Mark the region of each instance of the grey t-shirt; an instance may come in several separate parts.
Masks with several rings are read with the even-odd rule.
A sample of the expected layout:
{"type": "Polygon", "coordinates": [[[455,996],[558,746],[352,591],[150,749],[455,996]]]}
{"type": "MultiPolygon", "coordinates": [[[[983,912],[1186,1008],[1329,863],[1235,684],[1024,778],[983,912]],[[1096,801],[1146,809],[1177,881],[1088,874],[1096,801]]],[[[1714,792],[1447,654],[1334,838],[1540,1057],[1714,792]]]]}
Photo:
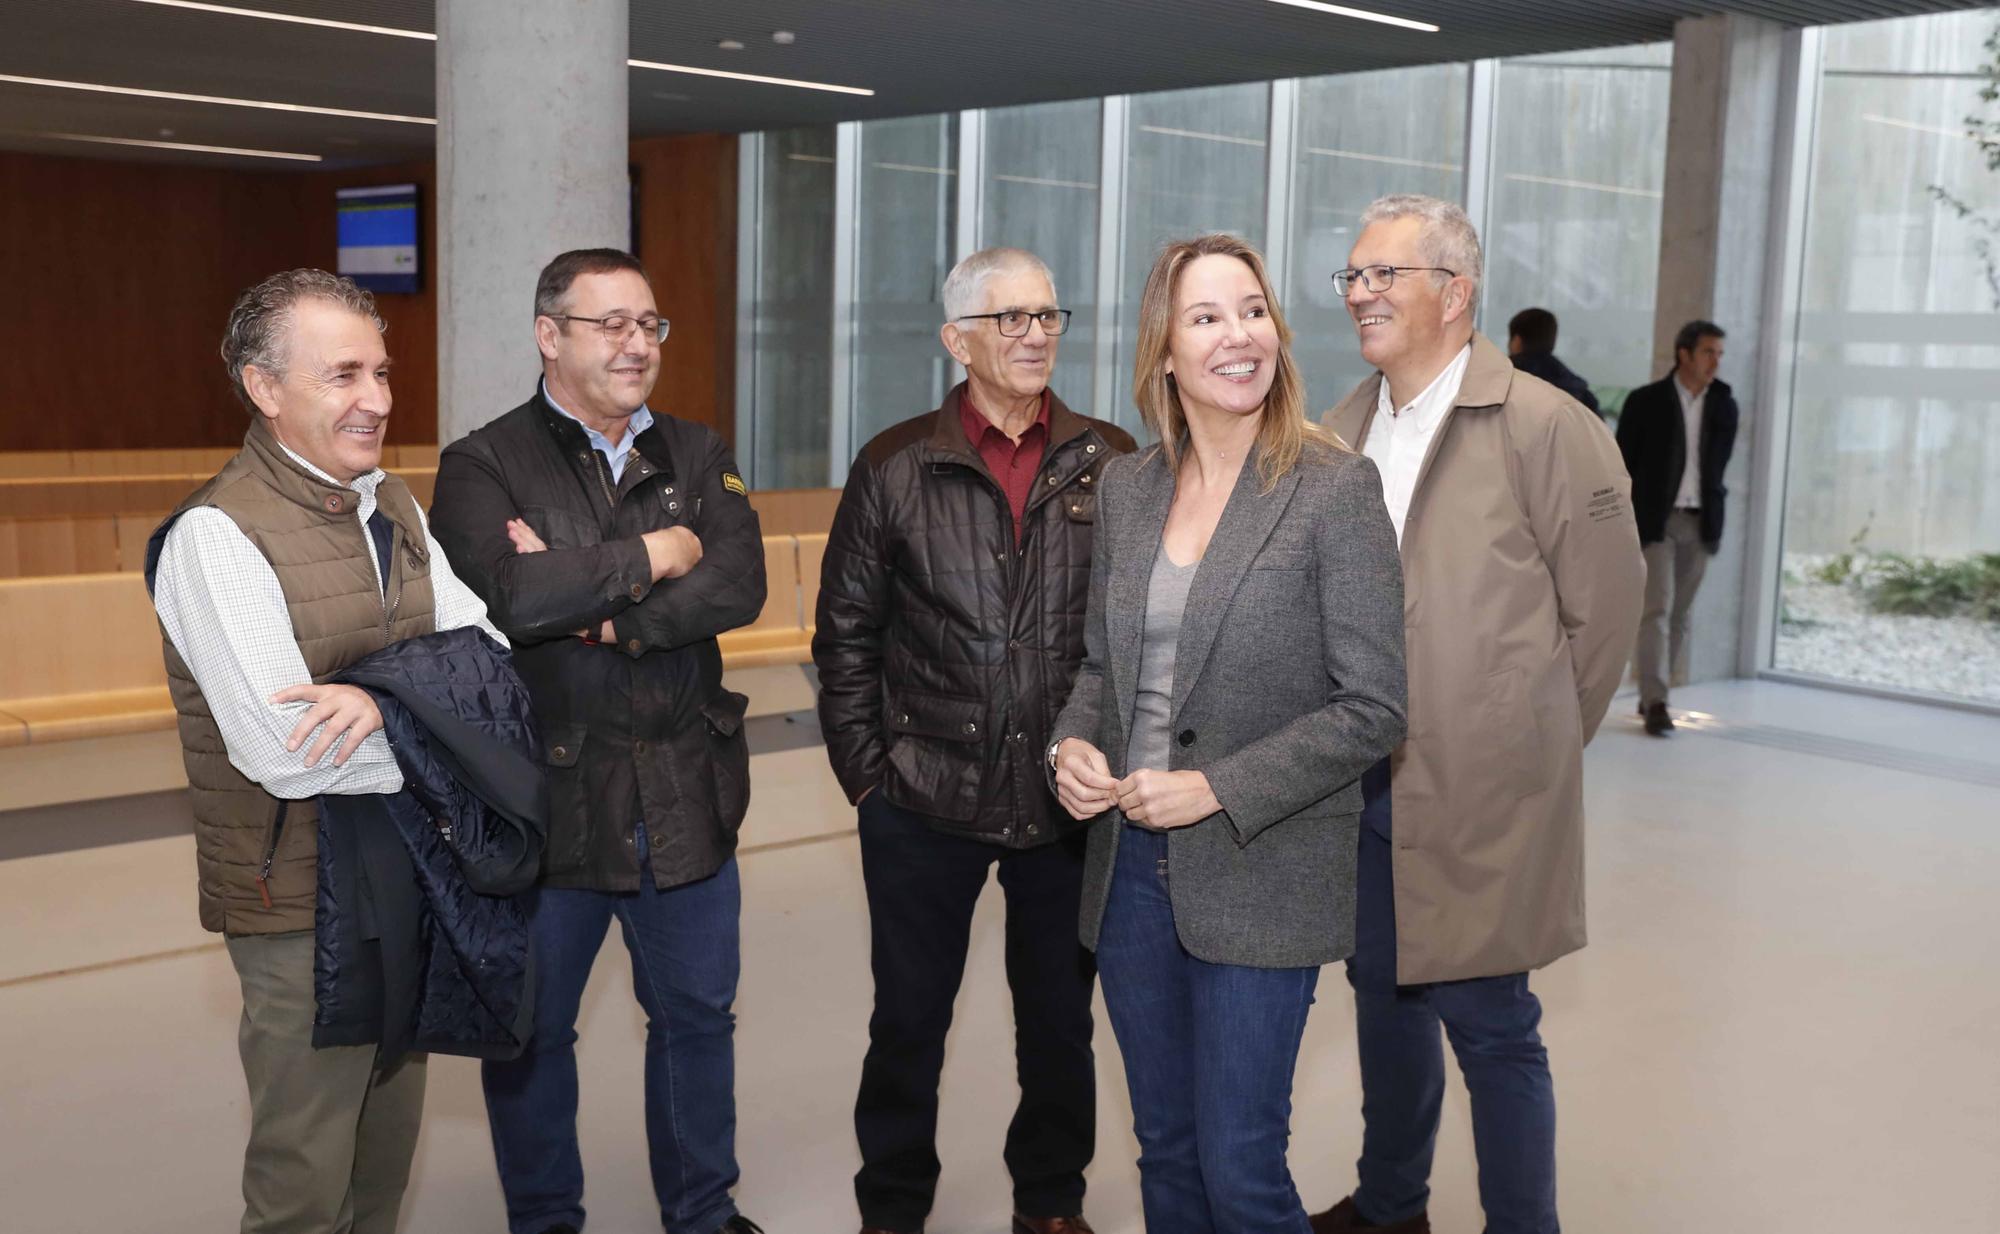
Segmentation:
{"type": "Polygon", "coordinates": [[[1170,561],[1163,544],[1157,552],[1150,578],[1135,701],[1135,710],[1126,760],[1126,773],[1142,769],[1169,770],[1170,727],[1174,669],[1178,640],[1188,593],[1200,562],[1179,566],[1170,561]]]}

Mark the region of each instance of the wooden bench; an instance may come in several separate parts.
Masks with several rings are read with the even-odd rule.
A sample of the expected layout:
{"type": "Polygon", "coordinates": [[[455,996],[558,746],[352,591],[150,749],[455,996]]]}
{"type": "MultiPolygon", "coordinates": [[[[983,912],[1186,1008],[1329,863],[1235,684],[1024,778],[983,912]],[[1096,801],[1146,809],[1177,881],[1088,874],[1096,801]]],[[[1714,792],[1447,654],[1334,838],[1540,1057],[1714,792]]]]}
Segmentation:
{"type": "MultiPolygon", "coordinates": [[[[157,618],[140,573],[125,571],[0,580],[0,642],[8,651],[0,660],[0,747],[36,745],[171,729],[175,716],[168,694],[157,618]]],[[[725,669],[804,663],[810,659],[811,621],[825,536],[765,536],[764,545],[769,590],[765,609],[754,624],[720,638],[725,669]],[[811,589],[806,591],[800,567],[807,558],[811,589]]]]}

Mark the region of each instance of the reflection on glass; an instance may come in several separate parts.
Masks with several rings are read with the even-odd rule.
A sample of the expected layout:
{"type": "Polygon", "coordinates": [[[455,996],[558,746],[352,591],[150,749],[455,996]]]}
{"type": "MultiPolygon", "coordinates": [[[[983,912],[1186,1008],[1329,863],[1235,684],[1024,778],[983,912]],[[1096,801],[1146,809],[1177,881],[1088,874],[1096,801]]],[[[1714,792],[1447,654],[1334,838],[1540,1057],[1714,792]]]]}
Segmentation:
{"type": "Polygon", "coordinates": [[[857,152],[860,207],[857,218],[853,346],[852,441],[857,450],[882,429],[936,408],[959,377],[937,335],[942,325],[941,286],[953,263],[956,238],[957,118],[956,113],[868,122],[861,126],[857,152]]]}
{"type": "Polygon", "coordinates": [[[1330,281],[1331,272],[1346,266],[1361,212],[1376,198],[1392,193],[1420,193],[1453,201],[1462,200],[1468,69],[1463,63],[1309,79],[1300,83],[1290,242],[1290,273],[1284,307],[1296,336],[1294,353],[1301,365],[1310,409],[1315,415],[1334,406],[1371,370],[1360,358],[1353,325],[1330,281]]]}
{"type": "Polygon", "coordinates": [[[1266,157],[1270,90],[1267,82],[1133,96],[1128,111],[1127,156],[1116,355],[1115,407],[1094,410],[1146,439],[1130,394],[1139,300],[1153,260],[1164,243],[1214,231],[1228,231],[1262,247],[1266,204],[1266,157]]]}
{"type": "Polygon", "coordinates": [[[988,110],[985,116],[981,245],[1019,247],[1037,254],[1050,268],[1061,305],[1075,311],[1061,343],[1051,385],[1058,396],[1073,409],[1084,414],[1100,414],[1091,407],[1096,331],[1095,319],[1101,131],[1101,103],[1095,99],[988,110]]]}
{"type": "Polygon", "coordinates": [[[827,483],[830,393],[834,171],[834,129],[818,126],[764,134],[756,242],[756,302],[753,315],[752,442],[744,452],[751,485],[760,488],[816,487],[827,483]]]}
{"type": "Polygon", "coordinates": [[[1483,331],[1504,346],[1507,321],[1522,308],[1539,307],[1553,311],[1560,324],[1557,355],[1596,389],[1607,413],[1615,413],[1629,390],[1661,376],[1651,370],[1671,69],[1672,45],[1660,44],[1502,61],[1496,79],[1490,214],[1485,241],[1487,280],[1480,320],[1483,331]]]}
{"type": "Polygon", "coordinates": [[[1989,266],[1976,250],[1979,227],[1934,199],[1938,185],[1988,219],[2000,218],[2000,180],[1965,134],[1965,117],[1979,112],[1981,46],[2000,18],[1989,10],[1828,28],[1801,281],[1783,532],[1782,606],[1774,651],[1775,667],[1843,679],[2000,702],[2000,557],[1983,566],[1976,555],[2000,553],[2000,312],[1989,266]]]}

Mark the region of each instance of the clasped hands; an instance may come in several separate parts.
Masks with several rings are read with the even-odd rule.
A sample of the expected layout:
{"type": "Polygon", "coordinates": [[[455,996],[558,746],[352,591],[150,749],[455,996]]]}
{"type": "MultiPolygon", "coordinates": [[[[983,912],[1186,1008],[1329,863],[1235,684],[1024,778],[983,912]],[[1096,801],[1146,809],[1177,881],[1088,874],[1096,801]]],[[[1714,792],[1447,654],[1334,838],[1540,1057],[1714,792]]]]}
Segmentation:
{"type": "Polygon", "coordinates": [[[1111,776],[1105,755],[1092,744],[1079,738],[1066,738],[1057,749],[1055,782],[1060,803],[1076,820],[1092,818],[1116,805],[1130,821],[1154,830],[1169,830],[1194,824],[1222,809],[1204,772],[1140,769],[1121,779],[1111,776]]]}
{"type": "MultiPolygon", "coordinates": [[[[701,561],[704,551],[699,537],[686,527],[677,526],[644,533],[641,538],[646,547],[652,581],[682,577],[701,561]]],[[[524,519],[515,518],[507,520],[506,531],[518,555],[546,551],[548,546],[524,519]]],[[[606,643],[615,642],[617,637],[611,620],[607,619],[595,630],[586,629],[575,632],[577,637],[606,643]]]]}

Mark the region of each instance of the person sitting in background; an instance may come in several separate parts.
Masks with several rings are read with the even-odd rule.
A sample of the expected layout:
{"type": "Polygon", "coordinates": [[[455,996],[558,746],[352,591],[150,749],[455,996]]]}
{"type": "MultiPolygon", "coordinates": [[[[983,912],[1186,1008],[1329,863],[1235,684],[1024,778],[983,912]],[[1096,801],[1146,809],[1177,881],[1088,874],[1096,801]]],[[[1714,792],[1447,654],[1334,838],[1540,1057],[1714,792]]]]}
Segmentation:
{"type": "Polygon", "coordinates": [[[1530,307],[1516,314],[1509,322],[1508,352],[1516,369],[1527,372],[1548,382],[1569,395],[1602,419],[1604,415],[1599,402],[1586,381],[1553,355],[1558,333],[1558,322],[1553,313],[1545,309],[1530,307]]]}
{"type": "Polygon", "coordinates": [[[1320,967],[1354,951],[1362,772],[1386,758],[1406,732],[1402,572],[1376,466],[1305,420],[1305,394],[1259,254],[1235,236],[1209,235],[1165,248],[1142,294],[1134,399],[1161,443],[1108,465],[1100,489],[1081,672],[1053,733],[1051,776],[1064,808],[1090,823],[1081,935],[1096,951],[1108,1011],[1124,1058],[1137,1138],[1145,1227],[1163,1234],[1308,1234],[1308,1219],[1286,1164],[1294,1070],[1320,967]]]}

